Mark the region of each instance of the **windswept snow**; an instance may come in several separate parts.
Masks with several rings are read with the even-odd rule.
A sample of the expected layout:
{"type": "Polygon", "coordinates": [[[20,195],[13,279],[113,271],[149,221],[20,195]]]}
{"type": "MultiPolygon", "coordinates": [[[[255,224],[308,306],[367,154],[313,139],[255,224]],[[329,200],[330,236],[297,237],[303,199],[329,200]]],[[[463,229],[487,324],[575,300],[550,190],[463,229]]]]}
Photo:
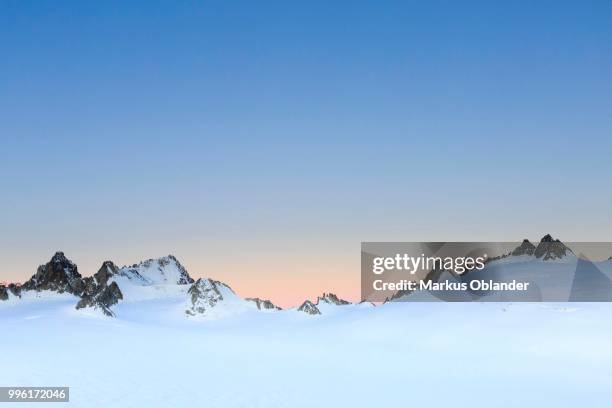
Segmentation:
{"type": "Polygon", "coordinates": [[[182,307],[169,297],[150,301],[145,310],[142,303],[121,303],[116,318],[104,317],[90,310],[75,310],[67,295],[49,297],[49,301],[0,302],[0,322],[3,351],[0,385],[70,385],[71,407],[193,407],[287,407],[340,406],[361,407],[401,405],[471,407],[607,407],[612,399],[612,362],[610,304],[389,303],[376,308],[366,304],[337,307],[335,313],[313,317],[294,310],[276,313],[247,312],[209,321],[179,317],[167,310],[182,307]]]}

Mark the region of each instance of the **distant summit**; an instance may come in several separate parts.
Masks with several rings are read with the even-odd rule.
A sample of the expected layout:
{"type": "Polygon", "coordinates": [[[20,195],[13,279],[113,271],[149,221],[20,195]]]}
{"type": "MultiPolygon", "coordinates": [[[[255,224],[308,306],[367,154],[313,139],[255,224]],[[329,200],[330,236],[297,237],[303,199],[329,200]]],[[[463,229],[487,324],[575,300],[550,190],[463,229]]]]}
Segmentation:
{"type": "MultiPolygon", "coordinates": [[[[550,260],[560,259],[573,252],[558,239],[554,239],[550,234],[546,234],[540,241],[537,247],[527,239],[524,239],[522,243],[509,254],[511,256],[521,256],[525,255],[530,256],[536,256],[534,257],[545,261],[550,260]]],[[[500,258],[508,256],[509,255],[505,255],[500,258]]]]}
{"type": "Polygon", "coordinates": [[[150,284],[176,284],[183,285],[192,284],[194,281],[190,276],[187,271],[173,255],[169,255],[165,257],[154,259],[149,259],[133,265],[129,267],[125,266],[119,270],[119,274],[127,277],[132,280],[139,281],[150,284]]]}
{"type": "Polygon", "coordinates": [[[230,288],[220,282],[209,279],[199,279],[188,289],[189,300],[190,298],[189,306],[186,312],[188,315],[203,314],[225,299],[222,293],[223,286],[228,289],[230,288]]]}
{"type": "Polygon", "coordinates": [[[318,307],[309,300],[306,300],[299,306],[297,310],[311,315],[320,315],[321,311],[317,308],[318,307]]]}
{"type": "Polygon", "coordinates": [[[318,297],[316,305],[319,305],[320,303],[324,303],[336,305],[348,305],[351,303],[337,297],[335,294],[331,293],[323,293],[323,295],[318,297]]]}
{"type": "Polygon", "coordinates": [[[547,260],[561,259],[567,255],[568,251],[571,252],[559,239],[553,239],[551,235],[547,233],[541,240],[534,252],[535,257],[546,261],[547,260]]]}
{"type": "Polygon", "coordinates": [[[99,270],[91,277],[84,278],[85,288],[80,301],[76,304],[76,309],[80,309],[90,307],[101,310],[106,316],[115,316],[110,308],[124,298],[117,282],[109,282],[113,277],[119,275],[119,270],[113,262],[109,261],[105,261],[99,270]]]}
{"type": "Polygon", "coordinates": [[[39,266],[35,275],[34,275],[22,285],[22,290],[34,290],[38,291],[45,290],[49,290],[56,291],[60,293],[67,292],[77,296],[82,294],[85,286],[77,267],[74,263],[65,257],[64,253],[57,251],[47,264],[39,266]]]}
{"type": "Polygon", "coordinates": [[[257,298],[247,298],[244,300],[249,301],[255,303],[258,309],[261,310],[281,310],[283,309],[277,306],[269,300],[262,299],[255,297],[257,298]]]}
{"type": "Polygon", "coordinates": [[[536,249],[535,245],[532,244],[528,239],[524,239],[521,245],[514,250],[511,254],[512,256],[516,256],[527,255],[532,256],[534,253],[536,249]]]}

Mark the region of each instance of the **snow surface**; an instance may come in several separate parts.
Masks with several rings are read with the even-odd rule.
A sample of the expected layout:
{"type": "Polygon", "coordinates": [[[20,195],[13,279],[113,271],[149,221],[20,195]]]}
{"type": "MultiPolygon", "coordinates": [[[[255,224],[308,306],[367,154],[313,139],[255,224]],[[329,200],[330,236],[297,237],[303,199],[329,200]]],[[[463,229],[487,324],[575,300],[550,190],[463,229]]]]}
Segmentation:
{"type": "MultiPolygon", "coordinates": [[[[524,303],[391,303],[376,307],[367,304],[339,306],[331,313],[313,316],[295,311],[263,313],[253,308],[217,319],[193,319],[184,317],[185,297],[160,284],[158,296],[122,301],[115,308],[117,318],[104,317],[96,310],[74,310],[75,297],[50,293],[28,294],[22,299],[0,302],[0,336],[3,353],[0,368],[0,385],[71,386],[71,403],[52,405],[78,407],[303,407],[443,406],[462,407],[609,407],[612,401],[612,303],[577,303],[550,304],[524,303]]],[[[174,290],[187,290],[188,285],[174,285],[174,290]]],[[[3,404],[23,408],[31,404],[3,404]]]]}

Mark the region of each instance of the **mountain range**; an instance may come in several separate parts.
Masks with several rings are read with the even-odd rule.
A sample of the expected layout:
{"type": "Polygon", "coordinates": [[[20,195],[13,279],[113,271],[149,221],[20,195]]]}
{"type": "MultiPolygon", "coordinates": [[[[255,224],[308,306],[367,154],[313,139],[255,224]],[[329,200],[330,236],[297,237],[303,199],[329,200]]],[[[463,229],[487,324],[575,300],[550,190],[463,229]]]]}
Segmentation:
{"type": "MultiPolygon", "coordinates": [[[[184,312],[186,316],[207,316],[251,310],[266,312],[282,311],[282,309],[269,300],[257,298],[241,298],[225,283],[211,279],[203,278],[194,280],[176,258],[172,255],[148,260],[129,266],[118,267],[111,261],[105,261],[96,273],[88,277],[83,277],[79,272],[76,264],[66,257],[63,252],[56,252],[46,264],[39,266],[35,274],[22,285],[10,284],[0,286],[0,300],[19,299],[25,296],[37,296],[42,293],[48,293],[75,297],[75,309],[91,308],[111,317],[115,316],[114,307],[121,302],[135,303],[161,298],[184,299],[184,312]]],[[[319,306],[324,305],[342,306],[351,304],[341,299],[332,293],[325,293],[314,303],[307,300],[295,310],[312,315],[322,314],[319,306]]]]}
{"type": "MultiPolygon", "coordinates": [[[[18,301],[25,298],[37,299],[42,297],[63,296],[74,300],[74,308],[99,311],[108,316],[116,316],[116,310],[121,304],[142,306],[146,311],[157,300],[157,307],[166,301],[166,307],[189,318],[222,316],[250,311],[265,312],[279,312],[283,309],[269,300],[256,297],[242,298],[225,283],[207,278],[193,279],[182,264],[172,255],[154,259],[150,259],[128,266],[119,267],[110,261],[105,261],[93,276],[83,277],[79,272],[77,266],[61,252],[56,252],[48,263],[38,266],[36,273],[22,285],[10,284],[0,284],[0,301],[18,301]]],[[[475,280],[491,279],[497,282],[509,282],[513,280],[527,281],[531,283],[529,290],[522,293],[507,293],[492,291],[398,291],[388,301],[612,301],[612,263],[608,260],[596,264],[579,258],[565,244],[549,235],[545,235],[536,245],[526,240],[506,254],[489,259],[484,270],[473,270],[460,274],[445,270],[431,270],[423,280],[436,282],[469,283],[475,280]]],[[[291,310],[313,316],[333,312],[336,308],[352,304],[331,293],[324,293],[314,301],[307,300],[291,310]]]]}

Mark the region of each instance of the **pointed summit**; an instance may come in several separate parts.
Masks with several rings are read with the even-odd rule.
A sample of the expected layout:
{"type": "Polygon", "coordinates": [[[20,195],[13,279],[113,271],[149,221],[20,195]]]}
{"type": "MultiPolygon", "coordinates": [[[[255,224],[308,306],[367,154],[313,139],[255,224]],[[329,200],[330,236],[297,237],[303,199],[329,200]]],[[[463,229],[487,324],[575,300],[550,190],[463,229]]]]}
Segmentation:
{"type": "Polygon", "coordinates": [[[151,259],[135,264],[130,267],[124,267],[118,270],[119,274],[127,277],[131,280],[145,285],[160,284],[171,284],[186,285],[195,282],[190,276],[187,271],[173,255],[169,255],[165,257],[155,259],[151,259]]]}
{"type": "Polygon", "coordinates": [[[97,272],[93,276],[82,279],[84,283],[84,289],[80,300],[76,306],[76,310],[89,307],[101,310],[106,316],[114,317],[114,313],[111,311],[110,307],[116,304],[123,299],[123,294],[116,282],[108,283],[111,278],[119,273],[117,266],[111,261],[105,261],[97,272]]]}
{"type": "Polygon", "coordinates": [[[315,304],[313,304],[310,300],[306,300],[297,310],[311,315],[320,315],[321,313],[320,311],[315,304]]]}
{"type": "Polygon", "coordinates": [[[84,284],[76,266],[73,262],[66,258],[63,252],[57,251],[47,264],[39,266],[36,273],[22,286],[23,290],[49,290],[56,291],[60,293],[67,292],[75,295],[80,296],[84,288],[84,284]]]}
{"type": "Polygon", "coordinates": [[[316,305],[320,305],[318,304],[323,303],[338,305],[347,305],[351,303],[337,297],[335,294],[331,293],[323,293],[323,295],[318,297],[316,305]]]}
{"type": "Polygon", "coordinates": [[[532,244],[528,239],[524,239],[521,245],[514,249],[511,255],[514,256],[528,255],[531,256],[533,255],[536,249],[535,245],[532,244]]]}
{"type": "Polygon", "coordinates": [[[571,252],[560,240],[556,239],[556,241],[550,234],[546,234],[541,240],[534,252],[534,255],[538,258],[546,261],[547,260],[561,259],[567,255],[568,251],[571,252]]]}

